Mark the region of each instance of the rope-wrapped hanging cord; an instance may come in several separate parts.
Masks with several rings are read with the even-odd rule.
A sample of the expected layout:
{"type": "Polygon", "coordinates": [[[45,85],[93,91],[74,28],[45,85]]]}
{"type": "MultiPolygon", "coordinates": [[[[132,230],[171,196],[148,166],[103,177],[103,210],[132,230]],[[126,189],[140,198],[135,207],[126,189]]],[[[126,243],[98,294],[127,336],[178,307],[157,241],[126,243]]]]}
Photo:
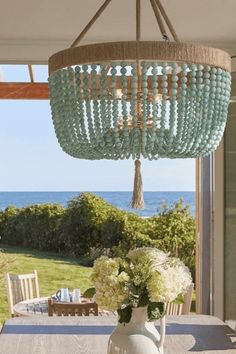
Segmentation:
{"type": "MultiPolygon", "coordinates": [[[[132,203],[131,204],[132,208],[139,209],[144,208],[143,187],[142,183],[141,168],[141,163],[139,159],[138,158],[135,162],[134,186],[133,189],[132,203]]],[[[136,0],[136,41],[140,41],[141,31],[141,2],[140,0],[136,0]]],[[[141,62],[137,61],[138,77],[138,90],[141,91],[141,68],[140,63],[141,62]]],[[[141,125],[141,103],[139,98],[137,101],[137,110],[138,120],[141,125]]]]}
{"type": "Polygon", "coordinates": [[[74,47],[78,45],[79,43],[83,38],[92,26],[103,12],[108,5],[111,1],[112,0],[105,0],[105,1],[98,10],[90,21],[85,27],[81,33],[79,35],[74,41],[71,45],[71,47],[74,47]]]}
{"type": "Polygon", "coordinates": [[[180,41],[171,22],[165,11],[165,10],[160,0],[155,0],[156,4],[159,9],[160,13],[162,14],[163,18],[165,21],[174,40],[174,41],[179,42],[180,42],[180,41]]]}
{"type": "Polygon", "coordinates": [[[175,42],[179,42],[179,39],[169,18],[166,13],[164,8],[162,5],[161,0],[150,0],[151,5],[157,21],[160,31],[164,40],[169,40],[165,27],[165,24],[166,24],[175,42]]]}
{"type": "Polygon", "coordinates": [[[143,190],[142,180],[141,171],[141,164],[140,160],[135,160],[135,167],[134,184],[132,202],[132,208],[139,209],[140,209],[144,208],[145,204],[144,205],[143,190]]]}
{"type": "Polygon", "coordinates": [[[150,0],[155,16],[161,33],[164,40],[168,39],[168,36],[161,16],[160,11],[157,4],[155,0],[150,0]]]}
{"type": "MultiPolygon", "coordinates": [[[[134,180],[133,193],[131,206],[135,209],[140,209],[144,208],[143,187],[142,183],[141,168],[141,163],[139,159],[135,160],[135,169],[134,180]]],[[[140,41],[141,37],[141,0],[136,0],[136,41],[140,41]]],[[[137,61],[138,81],[138,91],[141,92],[141,66],[139,61],[137,61]]],[[[138,124],[141,124],[141,102],[139,97],[137,100],[137,108],[138,124]]]]}

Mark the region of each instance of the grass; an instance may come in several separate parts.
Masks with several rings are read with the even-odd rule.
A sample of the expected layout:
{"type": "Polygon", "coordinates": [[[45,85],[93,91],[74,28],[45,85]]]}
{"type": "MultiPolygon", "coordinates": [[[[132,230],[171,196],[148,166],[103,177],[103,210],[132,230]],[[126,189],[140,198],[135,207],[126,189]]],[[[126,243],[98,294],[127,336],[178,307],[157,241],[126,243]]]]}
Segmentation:
{"type": "MultiPolygon", "coordinates": [[[[70,289],[79,288],[83,291],[90,286],[89,276],[92,269],[88,267],[82,266],[78,260],[74,258],[63,257],[47,252],[32,251],[27,249],[0,245],[0,248],[4,251],[4,255],[10,262],[8,267],[8,271],[13,274],[20,274],[29,273],[36,269],[38,273],[40,292],[40,296],[48,296],[54,293],[60,288],[65,287],[70,289]]],[[[9,317],[5,279],[0,277],[0,324],[9,317]]],[[[0,273],[2,273],[1,268],[0,273]]],[[[7,270],[2,271],[6,272],[7,270]]]]}

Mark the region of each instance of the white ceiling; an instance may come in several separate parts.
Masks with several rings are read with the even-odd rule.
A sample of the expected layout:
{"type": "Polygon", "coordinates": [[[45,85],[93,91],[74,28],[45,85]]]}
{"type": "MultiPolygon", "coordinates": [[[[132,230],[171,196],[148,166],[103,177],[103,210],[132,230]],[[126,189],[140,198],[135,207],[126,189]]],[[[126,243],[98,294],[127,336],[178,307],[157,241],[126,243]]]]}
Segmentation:
{"type": "MultiPolygon", "coordinates": [[[[49,56],[59,50],[64,49],[70,45],[100,6],[105,0],[1,0],[0,5],[0,63],[46,63],[49,56]]],[[[236,54],[236,0],[161,0],[181,40],[203,43],[227,50],[231,55],[236,54]]],[[[89,32],[82,43],[98,42],[120,40],[131,40],[135,38],[135,0],[112,0],[107,9],[89,32]]],[[[152,40],[161,39],[157,25],[148,0],[142,0],[142,38],[152,40]]]]}

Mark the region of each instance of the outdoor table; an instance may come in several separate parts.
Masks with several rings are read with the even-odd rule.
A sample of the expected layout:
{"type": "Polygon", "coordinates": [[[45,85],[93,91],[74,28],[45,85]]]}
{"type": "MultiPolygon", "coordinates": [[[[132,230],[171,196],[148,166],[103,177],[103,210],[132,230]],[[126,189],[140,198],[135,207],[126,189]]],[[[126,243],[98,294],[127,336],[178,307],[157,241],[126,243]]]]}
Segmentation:
{"type": "MultiPolygon", "coordinates": [[[[0,336],[0,353],[3,354],[96,354],[106,354],[108,339],[117,322],[117,318],[114,314],[109,316],[67,317],[54,317],[38,316],[13,318],[6,321],[2,329],[0,336]]],[[[231,354],[236,354],[236,333],[222,321],[213,316],[199,315],[183,315],[181,316],[167,316],[167,323],[166,330],[167,334],[165,342],[165,354],[199,353],[204,354],[214,354],[218,353],[231,354]]]]}
{"type": "Polygon", "coordinates": [[[48,316],[48,301],[49,297],[39,297],[41,298],[36,298],[19,302],[13,306],[14,314],[17,316],[25,316],[40,315],[44,315],[48,316]]]}

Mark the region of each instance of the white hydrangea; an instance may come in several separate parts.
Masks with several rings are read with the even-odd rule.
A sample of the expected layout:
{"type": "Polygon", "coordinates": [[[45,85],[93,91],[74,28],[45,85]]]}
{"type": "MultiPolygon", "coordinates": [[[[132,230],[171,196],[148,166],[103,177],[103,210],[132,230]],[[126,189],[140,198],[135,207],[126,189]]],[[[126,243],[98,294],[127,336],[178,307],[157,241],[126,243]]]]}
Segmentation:
{"type": "Polygon", "coordinates": [[[121,307],[128,295],[128,289],[126,283],[129,279],[128,273],[122,272],[119,274],[119,259],[110,259],[107,257],[102,257],[95,261],[94,266],[92,278],[95,283],[95,291],[96,289],[95,299],[99,306],[106,309],[111,310],[116,310],[121,307]]]}
{"type": "Polygon", "coordinates": [[[95,298],[100,307],[109,310],[116,310],[127,304],[134,306],[134,298],[138,301],[137,297],[142,295],[142,291],[148,291],[149,302],[171,302],[181,295],[185,293],[192,281],[190,271],[179,259],[169,257],[169,255],[155,248],[140,248],[135,250],[130,251],[127,257],[128,261],[119,258],[111,259],[104,256],[95,261],[93,270],[92,279],[94,281],[96,293],[95,298]]]}
{"type": "Polygon", "coordinates": [[[131,261],[136,262],[134,261],[142,262],[142,259],[147,258],[156,264],[162,264],[167,260],[168,254],[156,248],[146,247],[141,247],[143,248],[139,248],[132,250],[128,253],[128,257],[131,261]]]}
{"type": "Polygon", "coordinates": [[[131,260],[130,267],[132,274],[132,280],[135,286],[138,286],[146,283],[152,274],[152,269],[158,266],[162,266],[167,261],[168,255],[162,251],[155,248],[145,247],[141,248],[138,248],[129,252],[127,257],[131,260]]]}
{"type": "Polygon", "coordinates": [[[130,277],[126,272],[122,271],[118,276],[118,281],[121,282],[128,282],[130,279],[130,277]]]}
{"type": "Polygon", "coordinates": [[[185,293],[192,282],[191,274],[188,268],[179,260],[174,258],[170,258],[168,263],[161,267],[157,267],[156,269],[153,269],[153,274],[149,279],[147,283],[147,287],[149,294],[150,300],[154,302],[171,302],[175,300],[178,296],[185,293]]]}

